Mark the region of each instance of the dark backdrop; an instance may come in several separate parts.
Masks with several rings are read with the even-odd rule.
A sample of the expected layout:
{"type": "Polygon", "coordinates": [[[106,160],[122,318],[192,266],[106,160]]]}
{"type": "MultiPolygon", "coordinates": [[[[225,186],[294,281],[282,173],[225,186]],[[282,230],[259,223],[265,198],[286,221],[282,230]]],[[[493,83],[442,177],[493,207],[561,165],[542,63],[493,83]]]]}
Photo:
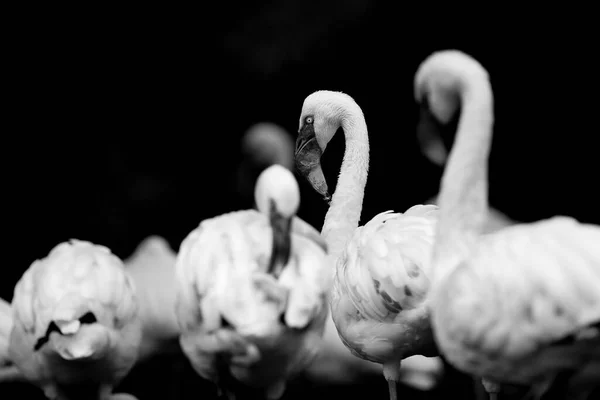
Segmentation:
{"type": "MultiPolygon", "coordinates": [[[[295,133],[303,99],[317,89],[341,90],[353,96],[365,113],[371,141],[371,164],[363,212],[363,222],[387,208],[401,211],[436,194],[441,172],[420,154],[415,136],[418,111],[412,97],[412,80],[418,64],[435,49],[458,48],[474,56],[490,71],[495,97],[496,126],[490,165],[490,203],[516,220],[531,221],[557,214],[570,215],[582,220],[599,224],[595,115],[587,110],[597,99],[586,24],[580,17],[509,14],[513,17],[500,16],[501,10],[467,10],[459,20],[441,12],[435,19],[428,7],[418,11],[390,8],[388,2],[359,0],[307,1],[282,0],[266,2],[226,2],[200,6],[195,11],[152,9],[51,10],[32,10],[12,16],[3,57],[4,115],[4,200],[8,200],[3,221],[6,257],[0,285],[2,298],[10,299],[15,282],[34,259],[45,256],[54,245],[69,238],[86,239],[109,246],[118,256],[127,257],[142,238],[154,233],[166,237],[174,248],[203,219],[240,207],[249,207],[236,197],[231,184],[239,158],[239,138],[252,123],[269,120],[295,133]]],[[[326,207],[302,180],[301,216],[320,229],[326,207]]],[[[344,147],[343,135],[336,135],[324,158],[326,174],[333,187],[344,147]]]]}

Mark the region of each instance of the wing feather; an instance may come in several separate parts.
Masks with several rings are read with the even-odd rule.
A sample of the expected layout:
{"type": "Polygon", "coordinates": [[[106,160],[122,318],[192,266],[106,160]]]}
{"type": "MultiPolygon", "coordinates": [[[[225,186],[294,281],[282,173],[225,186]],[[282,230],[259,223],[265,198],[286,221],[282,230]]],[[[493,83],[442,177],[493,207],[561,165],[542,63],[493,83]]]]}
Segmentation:
{"type": "Polygon", "coordinates": [[[351,299],[359,311],[370,318],[382,321],[392,319],[401,311],[414,309],[423,303],[429,288],[428,274],[437,217],[437,206],[429,205],[418,205],[412,207],[402,214],[389,211],[378,214],[362,227],[356,230],[339,261],[343,275],[341,279],[346,286],[351,299]]]}

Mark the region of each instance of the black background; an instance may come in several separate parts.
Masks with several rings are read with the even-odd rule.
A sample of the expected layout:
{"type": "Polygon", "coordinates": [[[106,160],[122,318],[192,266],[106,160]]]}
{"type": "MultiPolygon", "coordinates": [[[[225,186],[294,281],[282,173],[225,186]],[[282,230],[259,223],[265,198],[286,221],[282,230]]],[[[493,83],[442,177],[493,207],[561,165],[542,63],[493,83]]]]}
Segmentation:
{"type": "MultiPolygon", "coordinates": [[[[402,211],[435,195],[442,171],[420,153],[415,136],[418,112],[412,96],[412,80],[418,64],[435,49],[456,48],[475,56],[489,71],[494,89],[496,122],[490,164],[490,204],[517,221],[532,221],[558,214],[570,215],[583,221],[600,224],[596,140],[597,86],[588,27],[581,17],[557,12],[551,17],[536,13],[526,17],[518,10],[467,10],[457,19],[441,12],[434,19],[432,3],[421,10],[392,9],[386,1],[304,1],[282,0],[266,2],[226,2],[199,6],[195,10],[153,9],[26,10],[9,16],[3,51],[3,158],[5,257],[0,287],[2,298],[11,299],[13,286],[34,259],[45,256],[54,245],[71,237],[89,240],[108,246],[118,255],[126,258],[143,238],[153,233],[165,236],[176,250],[184,236],[202,220],[236,208],[251,207],[237,196],[232,181],[240,159],[239,138],[251,124],[271,120],[295,135],[303,99],[317,89],[340,90],[352,95],[364,112],[370,133],[371,163],[362,217],[363,223],[385,209],[402,211]]],[[[300,216],[319,229],[327,207],[303,180],[300,216]]],[[[343,135],[337,134],[324,157],[324,169],[331,188],[334,184],[344,148],[343,135]]],[[[140,395],[149,384],[147,373],[131,383],[140,395]]],[[[376,384],[377,397],[388,395],[384,378],[376,384]]],[[[443,393],[460,395],[452,388],[443,393]]]]}

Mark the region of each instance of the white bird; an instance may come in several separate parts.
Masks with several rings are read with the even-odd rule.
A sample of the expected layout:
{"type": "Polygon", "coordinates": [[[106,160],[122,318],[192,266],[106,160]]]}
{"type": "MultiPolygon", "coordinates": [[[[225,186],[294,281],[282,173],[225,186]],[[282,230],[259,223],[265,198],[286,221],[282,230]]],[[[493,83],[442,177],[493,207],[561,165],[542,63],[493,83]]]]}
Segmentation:
{"type": "MultiPolygon", "coordinates": [[[[175,266],[176,254],[163,237],[153,235],[142,240],[133,253],[124,261],[125,271],[130,278],[136,289],[136,296],[139,307],[138,317],[141,321],[142,329],[142,337],[136,362],[137,365],[158,355],[177,355],[182,353],[179,343],[179,326],[174,313],[176,292],[175,277],[175,266]]],[[[10,303],[0,299],[0,383],[5,382],[27,381],[17,367],[13,365],[8,356],[8,343],[10,332],[12,328],[12,311],[10,303]]],[[[181,367],[179,359],[175,359],[178,365],[172,366],[174,376],[177,377],[181,367]]],[[[124,394],[114,394],[111,400],[132,398],[124,394]]]]}
{"type": "MultiPolygon", "coordinates": [[[[518,224],[487,235],[482,234],[482,227],[488,211],[487,164],[493,130],[493,95],[487,72],[480,63],[460,51],[449,50],[432,53],[419,67],[415,76],[415,97],[418,102],[426,101],[432,114],[442,123],[448,122],[461,106],[458,130],[441,182],[440,213],[434,248],[431,296],[432,324],[438,346],[448,361],[461,370],[493,381],[531,385],[539,396],[555,377],[600,369],[600,227],[579,222],[572,218],[559,216],[529,224],[518,224]]],[[[600,382],[597,376],[588,385],[600,382]]]]}
{"type": "Polygon", "coordinates": [[[141,337],[141,327],[134,285],[126,274],[121,260],[110,252],[108,248],[78,239],[56,245],[46,258],[34,261],[16,284],[12,301],[13,323],[9,341],[9,357],[27,380],[42,388],[47,398],[54,400],[73,399],[89,396],[103,400],[111,399],[113,387],[125,377],[136,361],[141,337]]]}
{"type": "Polygon", "coordinates": [[[255,199],[259,210],[246,210],[228,213],[204,221],[184,239],[179,250],[176,266],[178,289],[176,312],[181,330],[180,342],[184,352],[199,375],[212,381],[231,398],[235,398],[240,390],[255,390],[269,399],[279,399],[283,393],[288,380],[302,371],[313,361],[320,347],[325,323],[328,314],[327,297],[331,284],[325,244],[316,230],[295,216],[300,200],[298,185],[291,171],[279,165],[274,165],[263,171],[256,184],[255,199]]]}
{"type": "Polygon", "coordinates": [[[297,169],[326,200],[332,199],[321,233],[328,245],[330,258],[336,266],[331,301],[332,318],[343,343],[358,357],[383,365],[383,374],[389,384],[391,400],[397,397],[397,384],[401,376],[401,360],[414,355],[431,356],[437,355],[430,326],[426,302],[429,285],[429,265],[438,208],[433,205],[415,205],[402,214],[388,211],[379,214],[362,227],[358,227],[368,172],[369,156],[369,145],[366,121],[358,104],[347,94],[330,91],[318,91],[308,95],[303,104],[295,153],[297,169]],[[319,161],[329,142],[340,127],[345,131],[346,147],[336,189],[331,198],[319,161]]]}

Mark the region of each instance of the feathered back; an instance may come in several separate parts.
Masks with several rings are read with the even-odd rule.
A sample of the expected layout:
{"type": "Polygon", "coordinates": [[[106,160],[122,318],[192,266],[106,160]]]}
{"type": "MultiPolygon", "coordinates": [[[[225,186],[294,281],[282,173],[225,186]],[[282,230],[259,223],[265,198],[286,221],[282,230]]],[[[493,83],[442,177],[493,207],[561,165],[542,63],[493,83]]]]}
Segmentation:
{"type": "MultiPolygon", "coordinates": [[[[112,314],[113,318],[105,318],[103,322],[117,325],[134,317],[137,312],[137,304],[135,300],[135,288],[126,274],[121,260],[110,252],[108,248],[85,241],[73,239],[59,244],[51,250],[46,258],[34,261],[16,285],[12,303],[15,320],[22,324],[25,332],[41,334],[46,330],[51,320],[55,318],[74,318],[88,304],[98,305],[112,314]]],[[[98,316],[99,320],[104,319],[98,316]]]]}
{"type": "MultiPolygon", "coordinates": [[[[462,263],[450,277],[454,289],[451,293],[443,292],[434,300],[437,305],[461,310],[453,313],[454,318],[438,321],[447,325],[440,338],[443,343],[459,334],[463,344],[480,353],[496,354],[500,351],[508,356],[521,357],[574,333],[600,322],[600,227],[581,223],[569,217],[554,217],[547,220],[505,228],[491,236],[482,236],[480,245],[469,261],[462,263]],[[496,282],[492,289],[482,282],[496,282]],[[488,268],[467,268],[485,264],[488,268]],[[510,293],[500,291],[500,288],[510,288],[510,293]],[[461,321],[455,318],[459,315],[465,318],[461,321]],[[463,326],[469,326],[469,332],[464,331],[463,326]]],[[[464,348],[456,349],[460,354],[451,354],[453,360],[459,359],[466,363],[470,362],[464,348]]],[[[564,357],[557,357],[551,363],[546,356],[545,369],[552,363],[559,365],[569,363],[564,357]]],[[[588,355],[593,348],[587,348],[588,355]]]]}
{"type": "Polygon", "coordinates": [[[292,246],[290,262],[277,280],[266,272],[272,248],[272,231],[267,217],[254,210],[245,210],[226,214],[204,221],[183,240],[176,262],[177,279],[180,289],[178,303],[186,303],[188,307],[197,308],[201,318],[195,318],[193,313],[180,313],[184,319],[182,329],[192,329],[200,322],[205,330],[219,329],[222,317],[242,334],[260,335],[276,323],[282,311],[286,309],[285,320],[292,324],[306,324],[312,315],[314,303],[327,292],[328,282],[322,279],[326,265],[322,258],[325,254],[322,243],[316,243],[303,234],[306,226],[302,224],[292,224],[292,246]]]}
{"type": "Polygon", "coordinates": [[[346,286],[352,302],[363,315],[381,321],[394,318],[400,311],[413,309],[422,304],[429,288],[429,280],[431,252],[434,239],[438,210],[436,205],[415,205],[402,214],[389,211],[378,214],[365,225],[357,229],[338,262],[338,274],[344,274],[337,281],[346,286]]]}

